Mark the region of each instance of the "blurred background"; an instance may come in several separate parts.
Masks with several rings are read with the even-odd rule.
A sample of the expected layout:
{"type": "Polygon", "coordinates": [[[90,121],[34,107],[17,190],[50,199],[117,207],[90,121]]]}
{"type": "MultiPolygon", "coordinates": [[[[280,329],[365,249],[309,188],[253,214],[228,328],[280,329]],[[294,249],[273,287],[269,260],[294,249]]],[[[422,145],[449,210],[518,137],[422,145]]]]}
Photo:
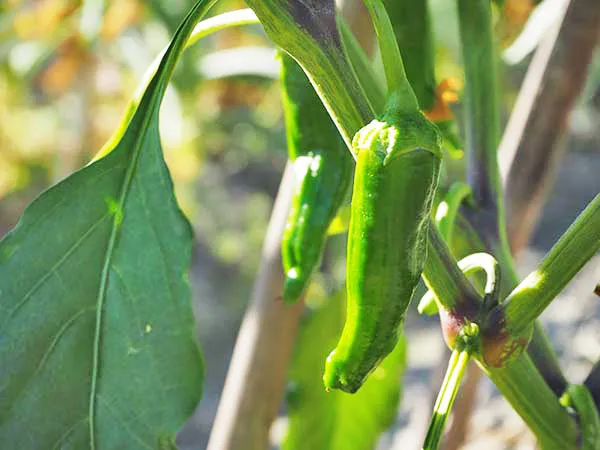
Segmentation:
{"type": "MultiPolygon", "coordinates": [[[[165,156],[175,184],[178,201],[195,229],[194,263],[190,276],[194,293],[194,307],[207,370],[204,395],[195,415],[178,437],[182,449],[205,448],[208,439],[235,340],[257,270],[265,230],[287,156],[277,78],[278,66],[273,48],[258,25],[221,31],[185,51],[162,107],[160,127],[165,156]]],[[[104,3],[69,0],[2,0],[0,8],[0,237],[13,227],[26,205],[41,192],[87,163],[116,129],[125,106],[146,68],[168,41],[193,0],[108,0],[104,3]]],[[[569,119],[565,153],[552,190],[529,247],[518,256],[520,274],[527,274],[577,215],[600,190],[600,57],[596,54],[587,85],[569,119]]],[[[600,355],[600,302],[591,292],[600,279],[600,260],[596,257],[543,316],[569,379],[580,382],[600,355]]],[[[422,399],[434,397],[447,359],[436,319],[421,318],[413,310],[407,322],[410,352],[402,412],[397,424],[383,437],[380,448],[406,448],[406,442],[420,442],[430,413],[430,405],[422,399]]],[[[532,440],[519,419],[485,379],[478,392],[479,399],[466,448],[532,448],[532,440]]],[[[506,29],[500,40],[511,41],[523,28],[527,34],[506,51],[502,73],[502,104],[507,119],[536,44],[559,17],[564,0],[545,0],[543,13],[526,27],[524,19],[515,20],[515,30],[506,29]]],[[[437,46],[438,78],[462,79],[454,2],[431,0],[437,46]]],[[[221,0],[212,13],[246,7],[242,0],[221,0]]],[[[283,419],[274,425],[273,440],[275,446],[285,424],[283,419]]],[[[533,5],[520,14],[526,18],[533,5]]],[[[332,244],[344,246],[339,237],[332,244]]]]}

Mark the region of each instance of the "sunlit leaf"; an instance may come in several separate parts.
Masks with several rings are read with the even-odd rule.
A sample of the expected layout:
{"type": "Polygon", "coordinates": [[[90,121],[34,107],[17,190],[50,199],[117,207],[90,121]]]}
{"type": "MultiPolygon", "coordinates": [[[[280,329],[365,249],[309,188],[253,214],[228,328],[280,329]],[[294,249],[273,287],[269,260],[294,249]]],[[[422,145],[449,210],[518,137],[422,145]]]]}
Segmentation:
{"type": "Polygon", "coordinates": [[[0,449],[140,449],[173,447],[175,433],[194,410],[202,391],[203,365],[196,339],[187,276],[190,263],[192,232],[175,199],[170,176],[164,162],[158,132],[158,109],[173,68],[196,21],[208,10],[215,0],[200,0],[181,25],[130,121],[110,153],[45,192],[28,207],[16,227],[0,243],[0,449]]]}

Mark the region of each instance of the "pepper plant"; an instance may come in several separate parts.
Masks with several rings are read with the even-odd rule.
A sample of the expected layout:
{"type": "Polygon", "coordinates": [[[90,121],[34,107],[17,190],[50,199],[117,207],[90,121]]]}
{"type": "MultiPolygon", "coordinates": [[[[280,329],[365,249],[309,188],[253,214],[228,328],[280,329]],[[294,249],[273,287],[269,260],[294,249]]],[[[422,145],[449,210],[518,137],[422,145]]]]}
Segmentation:
{"type": "MultiPolygon", "coordinates": [[[[154,65],[150,66],[113,136],[90,163],[45,192],[28,206],[17,225],[0,243],[0,447],[8,449],[99,449],[175,448],[175,435],[201,399],[204,368],[194,329],[187,276],[192,246],[191,228],[179,208],[161,149],[158,127],[160,105],[177,62],[187,46],[220,29],[259,22],[279,52],[288,146],[296,184],[283,237],[281,291],[271,300],[290,310],[307,307],[312,313],[302,322],[289,375],[287,406],[289,424],[284,449],[370,449],[396,417],[410,336],[404,336],[403,322],[420,276],[429,290],[418,302],[419,312],[439,315],[444,338],[452,353],[422,448],[437,449],[468,361],[474,360],[526,423],[543,449],[600,449],[600,421],[596,403],[598,383],[592,372],[585,385],[570,384],[561,373],[556,354],[537,318],[600,247],[600,195],[590,203],[531,274],[519,281],[507,237],[505,210],[497,154],[500,138],[500,118],[496,38],[493,29],[493,8],[503,11],[501,1],[457,0],[465,82],[462,97],[467,180],[452,179],[446,165],[454,147],[461,146],[456,120],[447,102],[446,82],[436,83],[432,29],[426,3],[409,0],[364,0],[376,36],[386,81],[381,78],[331,0],[246,0],[250,10],[235,11],[201,21],[218,0],[197,0],[154,65]],[[328,234],[348,232],[345,288],[312,302],[307,287],[320,262],[328,234]]],[[[257,448],[255,443],[214,436],[208,448],[257,448]]],[[[257,433],[267,436],[269,422],[257,433]]],[[[227,382],[243,385],[245,378],[227,382]]]]}

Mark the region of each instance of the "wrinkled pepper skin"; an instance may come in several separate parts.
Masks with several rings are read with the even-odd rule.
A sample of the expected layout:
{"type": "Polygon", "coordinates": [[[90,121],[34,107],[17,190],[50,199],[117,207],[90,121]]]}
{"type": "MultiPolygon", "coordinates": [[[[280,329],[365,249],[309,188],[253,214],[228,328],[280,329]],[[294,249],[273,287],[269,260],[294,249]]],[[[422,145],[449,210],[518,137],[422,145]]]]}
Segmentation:
{"type": "Polygon", "coordinates": [[[289,55],[281,53],[282,96],[288,145],[288,154],[294,168],[295,186],[291,207],[282,239],[282,259],[285,278],[283,292],[284,301],[291,303],[296,301],[308,285],[312,274],[320,262],[329,226],[345,198],[351,182],[354,168],[354,161],[338,131],[302,69],[289,55]]]}
{"type": "Polygon", "coordinates": [[[425,119],[419,111],[405,117],[384,116],[383,121],[374,121],[356,134],[353,145],[358,157],[355,173],[347,255],[347,312],[346,321],[337,347],[327,358],[323,380],[327,389],[339,389],[351,393],[356,392],[368,376],[393,349],[402,333],[402,327],[408,305],[419,280],[426,257],[426,243],[430,212],[438,180],[440,165],[440,138],[436,127],[425,119]]]}

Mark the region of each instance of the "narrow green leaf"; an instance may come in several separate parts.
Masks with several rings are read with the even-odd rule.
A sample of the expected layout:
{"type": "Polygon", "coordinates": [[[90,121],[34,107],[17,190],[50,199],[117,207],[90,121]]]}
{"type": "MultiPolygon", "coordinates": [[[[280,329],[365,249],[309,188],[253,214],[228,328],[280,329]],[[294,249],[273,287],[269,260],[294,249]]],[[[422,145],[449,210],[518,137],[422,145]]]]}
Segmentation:
{"type": "Polygon", "coordinates": [[[0,243],[0,449],[139,449],[172,448],[176,432],[193,411],[202,394],[203,364],[197,343],[186,275],[190,264],[192,231],[175,200],[171,179],[163,159],[158,130],[158,109],[172,70],[195,23],[216,0],[199,0],[177,31],[128,126],[108,155],[74,174],[41,195],[26,210],[16,227],[0,243]]]}
{"type": "Polygon", "coordinates": [[[344,322],[345,300],[345,291],[332,297],[322,306],[310,314],[302,324],[290,375],[290,389],[288,397],[289,419],[289,427],[287,436],[283,445],[284,450],[306,449],[321,450],[370,450],[374,448],[381,433],[392,424],[396,416],[401,394],[401,381],[406,362],[406,346],[405,339],[401,339],[394,350],[373,373],[356,394],[348,394],[341,391],[326,392],[323,386],[322,376],[328,351],[336,344],[344,322]]]}

